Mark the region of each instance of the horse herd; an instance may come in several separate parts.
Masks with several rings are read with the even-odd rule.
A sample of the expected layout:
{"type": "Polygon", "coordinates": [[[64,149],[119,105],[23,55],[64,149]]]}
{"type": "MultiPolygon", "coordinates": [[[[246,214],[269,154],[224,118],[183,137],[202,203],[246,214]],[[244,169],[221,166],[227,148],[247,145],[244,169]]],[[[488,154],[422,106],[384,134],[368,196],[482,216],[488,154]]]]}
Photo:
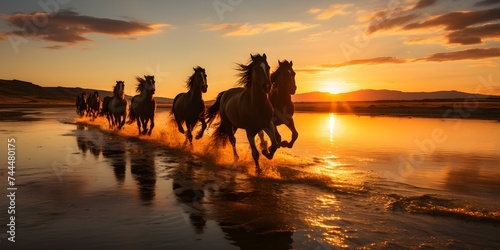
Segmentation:
{"type": "MultiPolygon", "coordinates": [[[[208,91],[207,76],[204,68],[199,67],[193,68],[194,72],[187,81],[188,92],[178,94],[174,99],[171,111],[180,133],[185,134],[187,143],[192,144],[192,131],[197,123],[201,121],[201,128],[194,138],[199,139],[203,136],[205,129],[219,116],[221,121],[217,124],[212,137],[214,142],[218,145],[224,145],[228,142],[231,144],[235,162],[239,158],[236,149],[236,143],[235,132],[239,129],[244,129],[250,144],[257,172],[261,172],[258,159],[259,155],[255,142],[255,136],[259,134],[261,152],[267,159],[272,159],[278,147],[292,147],[298,136],[293,119],[294,105],[290,97],[296,92],[295,75],[292,61],[278,61],[279,67],[271,74],[266,54],[250,55],[252,60],[247,64],[237,64],[240,78],[238,82],[239,87],[232,88],[219,93],[214,104],[206,110],[202,95],[208,91]],[[292,132],[291,141],[282,140],[276,126],[285,124],[292,132]],[[271,141],[269,148],[262,132],[267,134],[271,141]]],[[[77,113],[81,116],[87,115],[92,120],[99,116],[106,116],[110,128],[121,129],[125,123],[131,124],[136,121],[140,134],[146,134],[150,135],[155,125],[154,120],[156,104],[153,96],[155,92],[155,83],[154,76],[144,76],[144,78],[137,77],[137,86],[136,90],[139,94],[133,97],[129,106],[124,93],[124,81],[117,81],[113,89],[113,95],[101,99],[97,91],[88,96],[84,93],[76,97],[77,113]]]]}

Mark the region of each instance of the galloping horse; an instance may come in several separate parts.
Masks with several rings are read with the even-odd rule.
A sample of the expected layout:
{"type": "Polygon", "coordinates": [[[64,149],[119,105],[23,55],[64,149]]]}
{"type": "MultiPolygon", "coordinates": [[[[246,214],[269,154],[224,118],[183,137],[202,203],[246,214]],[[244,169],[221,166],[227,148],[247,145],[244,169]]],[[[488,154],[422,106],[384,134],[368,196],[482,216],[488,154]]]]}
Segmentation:
{"type": "Polygon", "coordinates": [[[255,135],[260,131],[264,130],[271,140],[272,144],[270,148],[262,151],[262,154],[269,159],[272,159],[274,154],[278,147],[275,137],[274,125],[272,123],[274,113],[271,103],[267,97],[271,87],[269,73],[270,68],[267,62],[267,58],[266,54],[260,55],[251,55],[251,62],[247,65],[239,64],[238,68],[241,77],[239,83],[244,88],[233,88],[223,92],[219,93],[215,103],[209,108],[207,114],[209,124],[214,120],[219,112],[221,122],[214,132],[213,136],[215,141],[225,144],[228,139],[232,146],[235,162],[239,158],[235,147],[236,141],[234,134],[238,128],[245,129],[252,150],[252,154],[256,167],[257,173],[261,172],[258,160],[260,156],[255,144],[255,135]]]}
{"type": "Polygon", "coordinates": [[[102,102],[102,108],[100,113],[99,116],[103,116],[105,115],[107,119],[109,128],[111,129],[112,128],[112,124],[113,120],[112,119],[112,115],[110,111],[109,110],[109,105],[112,99],[112,96],[105,96],[102,102]]]}
{"type": "Polygon", "coordinates": [[[151,135],[153,129],[155,125],[154,120],[156,105],[153,95],[155,92],[155,83],[154,76],[147,75],[142,78],[137,76],[136,78],[138,82],[136,90],[141,95],[136,95],[132,98],[130,107],[129,112],[129,119],[128,124],[132,124],[136,120],[139,131],[139,135],[146,134],[151,135]],[[151,121],[149,130],[148,132],[147,125],[149,121],[151,121]],[[141,123],[143,128],[141,132],[141,130],[141,123]]]}
{"type": "MultiPolygon", "coordinates": [[[[279,143],[281,147],[285,147],[292,148],[294,143],[298,139],[298,134],[293,119],[294,109],[294,105],[291,99],[291,95],[294,95],[297,89],[295,81],[295,72],[292,67],[294,62],[285,60],[281,63],[278,59],[279,66],[277,70],[271,74],[272,88],[269,97],[274,109],[274,116],[273,121],[275,128],[275,134],[277,142],[279,143]],[[276,127],[283,124],[286,125],[292,132],[292,138],[290,142],[286,141],[281,141],[281,136],[276,127]]],[[[259,136],[262,142],[264,142],[264,136],[262,132],[259,132],[259,136]]],[[[266,144],[265,143],[260,145],[262,146],[266,144]]]]}
{"type": "Polygon", "coordinates": [[[85,115],[85,112],[87,108],[87,93],[83,92],[82,94],[77,96],[76,99],[76,113],[81,116],[85,115]]]}
{"type": "Polygon", "coordinates": [[[88,114],[91,118],[91,120],[95,119],[99,114],[101,107],[101,99],[98,92],[96,90],[88,99],[88,107],[87,112],[88,114]]]}
{"type": "Polygon", "coordinates": [[[125,97],[124,90],[124,86],[125,86],[123,81],[117,81],[117,83],[114,87],[112,99],[109,102],[108,109],[111,115],[111,119],[114,127],[121,129],[125,123],[126,118],[126,114],[128,103],[125,97]]]}
{"type": "Polygon", "coordinates": [[[205,106],[204,101],[202,98],[202,93],[206,93],[208,88],[207,81],[207,76],[205,72],[205,69],[198,66],[199,67],[193,68],[194,72],[187,81],[186,87],[189,89],[187,93],[180,93],[174,98],[172,111],[180,133],[185,133],[186,135],[186,143],[188,140],[191,146],[192,144],[192,131],[199,120],[202,125],[202,127],[196,136],[196,140],[202,137],[207,126],[204,115],[205,113],[205,106]],[[182,123],[184,121],[187,129],[186,134],[183,128],[182,123]]]}

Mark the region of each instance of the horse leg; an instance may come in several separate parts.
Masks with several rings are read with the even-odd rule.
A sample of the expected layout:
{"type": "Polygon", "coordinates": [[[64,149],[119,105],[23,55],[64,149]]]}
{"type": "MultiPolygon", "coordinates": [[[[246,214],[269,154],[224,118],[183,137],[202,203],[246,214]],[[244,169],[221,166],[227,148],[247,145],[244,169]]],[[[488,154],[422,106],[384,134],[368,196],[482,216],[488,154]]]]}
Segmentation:
{"type": "Polygon", "coordinates": [[[182,121],[179,119],[175,118],[177,124],[178,130],[180,133],[184,134],[185,132],[182,125],[182,121]]]}
{"type": "Polygon", "coordinates": [[[259,153],[256,147],[255,140],[255,136],[256,134],[248,130],[246,132],[247,134],[247,138],[250,144],[252,152],[252,156],[254,160],[257,174],[261,174],[261,170],[259,164],[259,153]]]}
{"type": "Polygon", "coordinates": [[[279,145],[276,140],[275,134],[276,128],[273,122],[270,122],[269,127],[263,129],[269,137],[271,140],[271,146],[269,149],[271,150],[262,150],[262,153],[266,158],[271,159],[272,159],[275,153],[279,146],[279,145]]]}
{"type": "Polygon", "coordinates": [[[139,118],[137,116],[136,118],[136,122],[138,129],[138,134],[141,135],[141,122],[139,118]]]}
{"type": "Polygon", "coordinates": [[[200,123],[201,121],[202,126],[195,139],[197,139],[197,140],[201,138],[202,138],[203,135],[205,130],[206,130],[207,126],[206,122],[204,118],[199,118],[200,123]]]}
{"type": "Polygon", "coordinates": [[[143,135],[146,135],[148,132],[148,124],[149,120],[147,118],[143,118],[143,135]]]}
{"type": "Polygon", "coordinates": [[[264,137],[264,133],[263,131],[259,131],[258,134],[258,135],[260,139],[260,147],[262,151],[265,150],[267,150],[267,142],[264,137]]]}
{"type": "MultiPolygon", "coordinates": [[[[283,140],[280,144],[281,147],[285,147],[292,148],[294,144],[298,137],[298,133],[295,127],[293,119],[290,119],[290,122],[285,125],[292,131],[292,137],[290,142],[284,141],[283,140]]],[[[278,139],[277,141],[279,141],[278,139]]]]}
{"type": "Polygon", "coordinates": [[[192,146],[193,135],[192,134],[192,129],[194,128],[194,124],[196,123],[188,123],[186,120],[186,129],[187,127],[186,133],[186,137],[189,142],[190,146],[192,146]]]}
{"type": "Polygon", "coordinates": [[[237,128],[233,127],[229,129],[233,130],[229,133],[228,138],[229,141],[232,147],[233,151],[234,159],[234,163],[236,163],[239,159],[239,157],[236,148],[236,139],[234,135],[236,132],[237,128]]]}
{"type": "Polygon", "coordinates": [[[150,128],[148,134],[149,135],[151,135],[153,129],[155,125],[154,120],[154,116],[150,118],[150,128]]]}

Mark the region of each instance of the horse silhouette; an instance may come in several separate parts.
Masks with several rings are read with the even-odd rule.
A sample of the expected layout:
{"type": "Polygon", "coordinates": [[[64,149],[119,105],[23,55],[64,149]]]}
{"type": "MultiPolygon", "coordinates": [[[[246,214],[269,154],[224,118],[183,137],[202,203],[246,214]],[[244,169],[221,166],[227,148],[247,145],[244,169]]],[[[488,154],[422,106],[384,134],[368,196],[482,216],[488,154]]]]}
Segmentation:
{"type": "Polygon", "coordinates": [[[274,114],[272,105],[268,98],[268,94],[271,88],[271,84],[269,72],[270,68],[267,62],[267,58],[266,54],[258,55],[251,55],[251,61],[248,65],[238,64],[238,68],[240,75],[239,85],[245,86],[230,89],[220,93],[217,97],[216,102],[207,110],[208,123],[212,123],[216,116],[220,113],[220,122],[218,126],[214,131],[213,138],[215,142],[224,145],[228,140],[232,145],[235,162],[239,159],[236,149],[236,139],[234,135],[238,128],[245,129],[251,147],[253,159],[258,173],[262,172],[259,165],[259,153],[255,144],[255,135],[260,131],[264,130],[271,140],[272,144],[270,148],[262,150],[262,154],[269,159],[272,159],[274,154],[278,147],[275,137],[274,125],[272,121],[274,114]]]}
{"type": "Polygon", "coordinates": [[[156,103],[153,96],[155,92],[155,83],[154,76],[148,75],[143,78],[137,76],[136,78],[138,82],[136,92],[140,93],[139,95],[135,95],[132,99],[128,117],[129,119],[128,124],[132,124],[136,120],[138,128],[139,135],[146,134],[151,135],[153,129],[155,125],[154,120],[155,113],[156,107],[156,103]],[[146,127],[150,121],[150,126],[149,131],[146,127]],[[142,130],[140,129],[142,124],[142,130]]]}
{"type": "Polygon", "coordinates": [[[192,137],[193,139],[192,131],[199,120],[202,126],[195,139],[200,139],[202,136],[207,126],[204,115],[205,113],[205,105],[202,97],[202,93],[206,93],[208,88],[206,70],[198,66],[199,67],[193,68],[194,72],[187,81],[186,87],[188,88],[188,92],[179,94],[174,98],[172,110],[171,111],[177,124],[179,132],[186,135],[186,142],[189,142],[192,146],[192,137]],[[184,129],[182,123],[184,122],[186,126],[186,132],[184,129]]]}

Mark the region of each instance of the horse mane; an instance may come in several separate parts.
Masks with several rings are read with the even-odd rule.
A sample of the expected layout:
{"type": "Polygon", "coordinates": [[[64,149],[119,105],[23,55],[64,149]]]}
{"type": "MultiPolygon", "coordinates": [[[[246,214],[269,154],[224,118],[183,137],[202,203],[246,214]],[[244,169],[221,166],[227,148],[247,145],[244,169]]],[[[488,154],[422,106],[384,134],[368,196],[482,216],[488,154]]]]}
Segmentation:
{"type": "Polygon", "coordinates": [[[136,76],[136,79],[138,83],[137,82],[136,88],[136,92],[141,93],[142,93],[144,89],[145,89],[144,84],[146,80],[147,79],[141,78],[143,77],[136,76]]]}
{"type": "Polygon", "coordinates": [[[201,67],[199,66],[195,66],[197,67],[193,68],[194,72],[188,79],[186,82],[186,89],[187,87],[190,91],[191,90],[194,84],[196,74],[198,70],[205,70],[201,67]]]}
{"type": "Polygon", "coordinates": [[[236,71],[237,70],[241,72],[237,75],[239,75],[240,79],[238,80],[237,85],[246,87],[250,87],[252,82],[252,77],[251,79],[252,71],[252,67],[255,65],[253,64],[262,60],[265,61],[264,57],[259,54],[258,54],[254,56],[252,54],[252,61],[246,65],[241,63],[237,63],[236,71]]]}
{"type": "Polygon", "coordinates": [[[291,68],[290,62],[286,60],[283,60],[285,61],[279,63],[279,67],[273,72],[272,72],[270,76],[273,88],[277,88],[278,87],[276,83],[277,83],[278,77],[286,67],[290,67],[291,68]]]}

